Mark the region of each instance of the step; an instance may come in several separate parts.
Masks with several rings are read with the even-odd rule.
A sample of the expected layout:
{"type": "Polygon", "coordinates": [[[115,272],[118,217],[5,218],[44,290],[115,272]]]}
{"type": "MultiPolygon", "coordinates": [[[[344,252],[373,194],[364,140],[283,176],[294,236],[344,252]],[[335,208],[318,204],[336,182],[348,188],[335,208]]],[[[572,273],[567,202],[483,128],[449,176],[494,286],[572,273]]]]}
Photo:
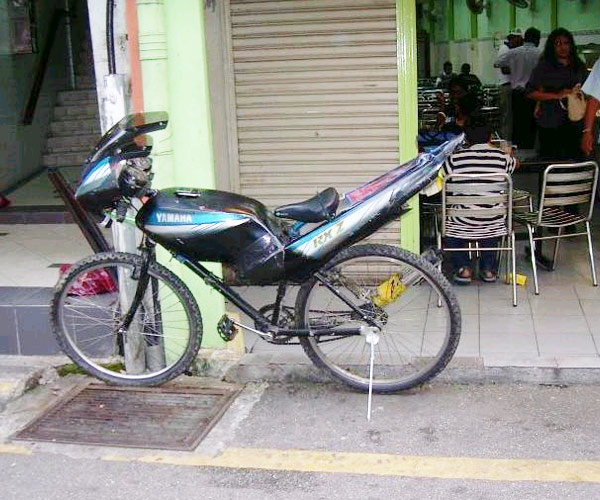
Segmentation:
{"type": "Polygon", "coordinates": [[[89,154],[89,150],[85,152],[70,152],[50,153],[42,155],[42,165],[46,167],[57,166],[57,167],[76,166],[82,166],[89,154]]]}
{"type": "Polygon", "coordinates": [[[54,137],[76,134],[100,134],[100,121],[98,117],[91,117],[77,120],[76,119],[53,121],[50,125],[50,135],[54,137]]]}
{"type": "Polygon", "coordinates": [[[60,105],[85,104],[97,104],[97,94],[95,90],[69,90],[67,91],[61,91],[58,93],[57,104],[60,105]]]}
{"type": "Polygon", "coordinates": [[[69,135],[48,137],[46,141],[46,153],[72,152],[79,152],[90,151],[100,138],[100,134],[78,134],[76,135],[69,135]]]}
{"type": "Polygon", "coordinates": [[[91,104],[75,104],[63,106],[56,106],[54,110],[54,121],[79,119],[85,117],[97,117],[99,113],[97,103],[91,104]]]}
{"type": "Polygon", "coordinates": [[[94,76],[94,64],[93,59],[82,59],[76,62],[75,69],[77,76],[85,77],[94,76]]]}
{"type": "Polygon", "coordinates": [[[73,218],[64,205],[38,205],[34,206],[11,206],[0,211],[0,224],[56,224],[73,223],[73,218]]]}
{"type": "Polygon", "coordinates": [[[76,85],[78,89],[92,89],[96,87],[95,78],[92,76],[81,76],[77,75],[76,78],[76,85]]]}

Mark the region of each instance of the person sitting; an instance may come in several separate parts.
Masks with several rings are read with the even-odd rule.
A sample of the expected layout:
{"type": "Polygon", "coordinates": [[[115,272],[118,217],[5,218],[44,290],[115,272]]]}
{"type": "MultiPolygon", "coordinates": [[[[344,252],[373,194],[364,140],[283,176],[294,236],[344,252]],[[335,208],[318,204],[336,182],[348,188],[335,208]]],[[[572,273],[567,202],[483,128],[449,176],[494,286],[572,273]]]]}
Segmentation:
{"type": "Polygon", "coordinates": [[[453,71],[453,66],[450,61],[446,61],[443,65],[443,71],[436,80],[435,86],[440,89],[447,90],[451,79],[457,75],[453,71]]]}
{"type": "MultiPolygon", "coordinates": [[[[464,128],[466,146],[456,151],[447,158],[443,168],[446,175],[454,173],[469,174],[475,174],[512,173],[518,166],[517,160],[512,156],[491,145],[492,129],[478,112],[474,112],[468,118],[464,128]]],[[[505,223],[502,216],[489,216],[487,217],[463,217],[449,218],[446,225],[446,245],[451,248],[467,248],[468,241],[457,236],[467,233],[485,235],[485,238],[477,240],[483,248],[493,248],[497,247],[499,239],[498,235],[502,233],[505,223]]],[[[470,283],[473,277],[473,270],[467,252],[451,252],[451,261],[453,269],[453,279],[457,284],[466,285],[470,283]]],[[[483,251],[481,255],[479,266],[479,278],[485,282],[493,282],[497,279],[496,256],[494,251],[483,251]]],[[[487,181],[481,179],[473,181],[479,183],[487,181]]],[[[455,208],[472,208],[467,206],[458,206],[455,208]]],[[[453,181],[457,182],[470,182],[468,181],[453,181]]]]}
{"type": "Polygon", "coordinates": [[[482,84],[479,78],[475,75],[471,73],[471,67],[469,63],[465,63],[461,65],[461,70],[459,78],[463,81],[469,92],[477,92],[481,90],[482,84]]]}
{"type": "Polygon", "coordinates": [[[442,106],[437,118],[438,130],[441,132],[449,132],[458,135],[463,132],[463,127],[465,126],[468,116],[481,108],[481,102],[478,96],[474,93],[470,92],[465,82],[460,76],[456,76],[449,82],[449,103],[448,107],[442,106]]]}

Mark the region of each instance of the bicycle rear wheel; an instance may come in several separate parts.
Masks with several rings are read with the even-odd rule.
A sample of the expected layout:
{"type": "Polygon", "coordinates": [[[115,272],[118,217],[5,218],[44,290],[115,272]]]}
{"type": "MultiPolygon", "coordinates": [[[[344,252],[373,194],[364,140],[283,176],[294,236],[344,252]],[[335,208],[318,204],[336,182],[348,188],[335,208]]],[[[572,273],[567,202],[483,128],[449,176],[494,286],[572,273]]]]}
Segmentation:
{"type": "Polygon", "coordinates": [[[318,366],[345,383],[360,390],[368,390],[371,350],[364,335],[346,336],[335,335],[336,328],[353,328],[373,325],[363,319],[361,313],[365,315],[379,328],[378,341],[374,348],[373,390],[377,392],[390,392],[408,389],[419,385],[436,376],[452,358],[459,341],[461,321],[459,305],[450,285],[440,272],[421,257],[391,246],[381,245],[359,245],[343,250],[320,271],[336,293],[315,278],[305,283],[299,291],[296,302],[296,317],[298,328],[331,328],[332,335],[300,338],[300,342],[310,359],[318,366]]]}
{"type": "Polygon", "coordinates": [[[157,385],[180,375],[191,364],[200,346],[202,330],[201,316],[195,300],[183,282],[167,269],[152,260],[149,267],[149,283],[129,329],[122,334],[117,330],[135,295],[143,258],[133,254],[110,252],[93,255],[77,263],[65,274],[56,287],[51,307],[51,320],[56,338],[63,351],[80,367],[92,375],[107,382],[122,385],[157,385]]]}

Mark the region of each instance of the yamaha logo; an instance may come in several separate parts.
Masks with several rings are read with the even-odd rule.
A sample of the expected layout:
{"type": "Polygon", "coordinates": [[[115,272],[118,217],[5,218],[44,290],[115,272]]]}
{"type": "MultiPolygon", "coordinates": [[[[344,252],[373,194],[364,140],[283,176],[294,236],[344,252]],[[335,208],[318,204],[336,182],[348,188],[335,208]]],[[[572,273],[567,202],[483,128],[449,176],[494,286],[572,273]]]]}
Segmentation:
{"type": "Polygon", "coordinates": [[[156,216],[158,223],[175,223],[192,224],[193,222],[191,214],[166,213],[157,213],[156,216]]]}

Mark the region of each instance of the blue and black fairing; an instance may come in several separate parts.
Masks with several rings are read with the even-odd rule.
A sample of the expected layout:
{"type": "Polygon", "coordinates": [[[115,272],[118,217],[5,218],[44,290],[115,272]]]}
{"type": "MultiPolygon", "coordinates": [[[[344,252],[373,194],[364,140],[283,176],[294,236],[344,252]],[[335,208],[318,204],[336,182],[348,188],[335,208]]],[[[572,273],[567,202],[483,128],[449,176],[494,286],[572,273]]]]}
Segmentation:
{"type": "Polygon", "coordinates": [[[144,134],[163,129],[168,125],[168,115],[164,112],[151,112],[131,115],[125,117],[106,132],[97,144],[85,162],[81,181],[75,196],[88,211],[100,213],[113,206],[123,195],[120,188],[119,181],[123,160],[130,158],[149,156],[152,145],[151,139],[144,134]]]}
{"type": "Polygon", "coordinates": [[[147,201],[139,210],[136,217],[136,225],[155,241],[174,253],[180,254],[192,260],[220,262],[233,265],[240,280],[250,280],[254,283],[264,283],[278,281],[283,271],[283,249],[287,240],[280,222],[261,202],[239,194],[214,190],[177,187],[162,189],[147,201]]]}

